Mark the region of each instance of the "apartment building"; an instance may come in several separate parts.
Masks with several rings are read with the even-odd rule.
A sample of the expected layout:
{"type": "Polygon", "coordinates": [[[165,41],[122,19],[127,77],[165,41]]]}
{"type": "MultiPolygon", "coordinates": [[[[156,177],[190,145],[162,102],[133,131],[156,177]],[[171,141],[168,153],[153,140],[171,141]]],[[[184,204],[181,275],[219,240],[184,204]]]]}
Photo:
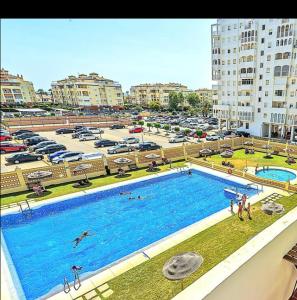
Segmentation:
{"type": "Polygon", "coordinates": [[[51,104],[49,103],[54,103],[51,91],[37,90],[39,91],[36,91],[37,102],[46,103],[51,104]]]}
{"type": "Polygon", "coordinates": [[[137,104],[143,106],[147,106],[152,101],[158,101],[161,106],[168,106],[169,100],[169,94],[172,92],[182,92],[185,96],[189,91],[187,86],[178,83],[174,83],[162,84],[161,83],[149,84],[141,84],[134,86],[130,87],[130,99],[133,104],[137,104]]]}
{"type": "Polygon", "coordinates": [[[104,78],[96,73],[90,73],[89,75],[81,74],[77,76],[68,76],[68,78],[56,81],[51,83],[52,89],[52,94],[55,102],[74,105],[83,107],[104,106],[120,106],[124,105],[122,88],[119,83],[109,79],[104,78]]]}
{"type": "Polygon", "coordinates": [[[198,96],[200,100],[205,101],[210,101],[208,102],[212,103],[213,91],[213,90],[205,88],[203,88],[195,90],[195,92],[198,96]]]}
{"type": "Polygon", "coordinates": [[[24,80],[23,76],[18,74],[16,76],[11,74],[6,70],[2,68],[0,72],[1,99],[2,104],[6,103],[7,104],[14,104],[33,103],[37,101],[36,95],[34,89],[33,83],[29,81],[24,80]]]}
{"type": "Polygon", "coordinates": [[[297,129],[297,64],[296,56],[297,50],[297,19],[218,19],[217,23],[211,26],[212,58],[212,79],[217,81],[218,104],[214,105],[213,110],[214,115],[221,121],[225,121],[229,129],[236,126],[241,130],[245,130],[255,136],[270,137],[289,137],[292,141],[295,135],[293,131],[297,129]]]}

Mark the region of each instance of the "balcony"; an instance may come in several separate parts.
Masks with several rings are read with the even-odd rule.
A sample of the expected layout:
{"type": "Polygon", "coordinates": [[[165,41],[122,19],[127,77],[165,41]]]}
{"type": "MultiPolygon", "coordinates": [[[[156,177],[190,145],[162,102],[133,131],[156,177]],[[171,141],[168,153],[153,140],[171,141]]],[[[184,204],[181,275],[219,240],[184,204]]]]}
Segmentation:
{"type": "Polygon", "coordinates": [[[254,89],[254,85],[252,84],[246,84],[242,85],[238,85],[238,90],[241,91],[253,91],[254,89]]]}
{"type": "Polygon", "coordinates": [[[284,124],[286,120],[287,109],[285,108],[273,108],[269,109],[270,113],[270,123],[284,124]]]}

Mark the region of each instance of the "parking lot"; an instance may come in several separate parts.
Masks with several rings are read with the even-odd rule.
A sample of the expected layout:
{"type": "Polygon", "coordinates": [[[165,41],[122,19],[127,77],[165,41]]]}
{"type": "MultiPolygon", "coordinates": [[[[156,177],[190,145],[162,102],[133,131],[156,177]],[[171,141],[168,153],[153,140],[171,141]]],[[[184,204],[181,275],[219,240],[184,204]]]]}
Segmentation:
{"type": "MultiPolygon", "coordinates": [[[[144,133],[129,134],[128,128],[122,129],[117,129],[111,130],[108,128],[104,128],[104,133],[101,135],[103,139],[108,139],[116,141],[120,141],[123,137],[134,136],[140,139],[140,142],[145,141],[154,142],[159,145],[166,148],[179,146],[183,143],[169,143],[169,137],[176,135],[171,132],[169,136],[165,136],[165,131],[160,128],[160,135],[155,135],[156,129],[152,129],[149,133],[147,128],[144,133]]],[[[88,141],[82,141],[82,142],[77,139],[73,139],[71,134],[65,134],[57,135],[55,131],[50,131],[46,132],[40,132],[39,135],[55,141],[66,146],[68,151],[81,151],[85,153],[91,153],[98,152],[102,153],[107,156],[109,156],[107,150],[111,147],[94,148],[94,140],[88,141]]],[[[41,161],[36,161],[17,164],[7,164],[5,157],[14,154],[12,153],[8,154],[1,154],[1,172],[5,172],[14,171],[16,167],[23,169],[35,168],[40,167],[51,165],[51,163],[47,159],[47,155],[45,155],[45,159],[41,161]]],[[[196,139],[189,138],[189,142],[195,142],[196,139]]]]}

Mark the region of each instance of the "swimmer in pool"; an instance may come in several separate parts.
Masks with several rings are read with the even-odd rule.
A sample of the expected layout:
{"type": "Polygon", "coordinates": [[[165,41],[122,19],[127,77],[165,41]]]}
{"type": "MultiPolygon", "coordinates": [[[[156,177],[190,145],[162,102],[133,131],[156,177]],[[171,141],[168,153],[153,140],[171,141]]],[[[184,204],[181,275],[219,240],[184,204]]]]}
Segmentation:
{"type": "Polygon", "coordinates": [[[131,192],[120,192],[120,195],[124,195],[133,194],[131,192]]]}
{"type": "Polygon", "coordinates": [[[76,238],[71,242],[75,242],[75,246],[74,244],[73,248],[77,247],[80,242],[85,238],[88,236],[92,236],[92,234],[89,234],[89,231],[84,231],[79,237],[76,238]]]}

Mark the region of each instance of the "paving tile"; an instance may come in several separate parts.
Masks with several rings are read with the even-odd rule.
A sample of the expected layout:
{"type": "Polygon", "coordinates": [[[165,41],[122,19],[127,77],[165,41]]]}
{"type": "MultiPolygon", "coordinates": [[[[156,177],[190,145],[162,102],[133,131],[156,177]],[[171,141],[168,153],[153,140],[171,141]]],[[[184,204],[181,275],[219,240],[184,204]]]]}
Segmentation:
{"type": "Polygon", "coordinates": [[[93,297],[97,295],[97,292],[94,290],[91,291],[84,295],[84,297],[88,300],[92,299],[93,297]]]}
{"type": "Polygon", "coordinates": [[[110,290],[105,291],[107,292],[102,293],[102,295],[104,298],[108,298],[109,296],[113,294],[113,291],[109,289],[110,290]]]}
{"type": "Polygon", "coordinates": [[[91,277],[90,280],[96,287],[101,285],[107,282],[115,277],[115,275],[110,271],[112,270],[108,269],[104,271],[99,273],[98,274],[91,277]]]}
{"type": "Polygon", "coordinates": [[[108,289],[109,289],[109,285],[106,283],[101,286],[97,287],[97,288],[101,293],[108,289]]]}
{"type": "Polygon", "coordinates": [[[98,295],[96,296],[91,299],[92,300],[101,300],[102,298],[98,295]]]}

